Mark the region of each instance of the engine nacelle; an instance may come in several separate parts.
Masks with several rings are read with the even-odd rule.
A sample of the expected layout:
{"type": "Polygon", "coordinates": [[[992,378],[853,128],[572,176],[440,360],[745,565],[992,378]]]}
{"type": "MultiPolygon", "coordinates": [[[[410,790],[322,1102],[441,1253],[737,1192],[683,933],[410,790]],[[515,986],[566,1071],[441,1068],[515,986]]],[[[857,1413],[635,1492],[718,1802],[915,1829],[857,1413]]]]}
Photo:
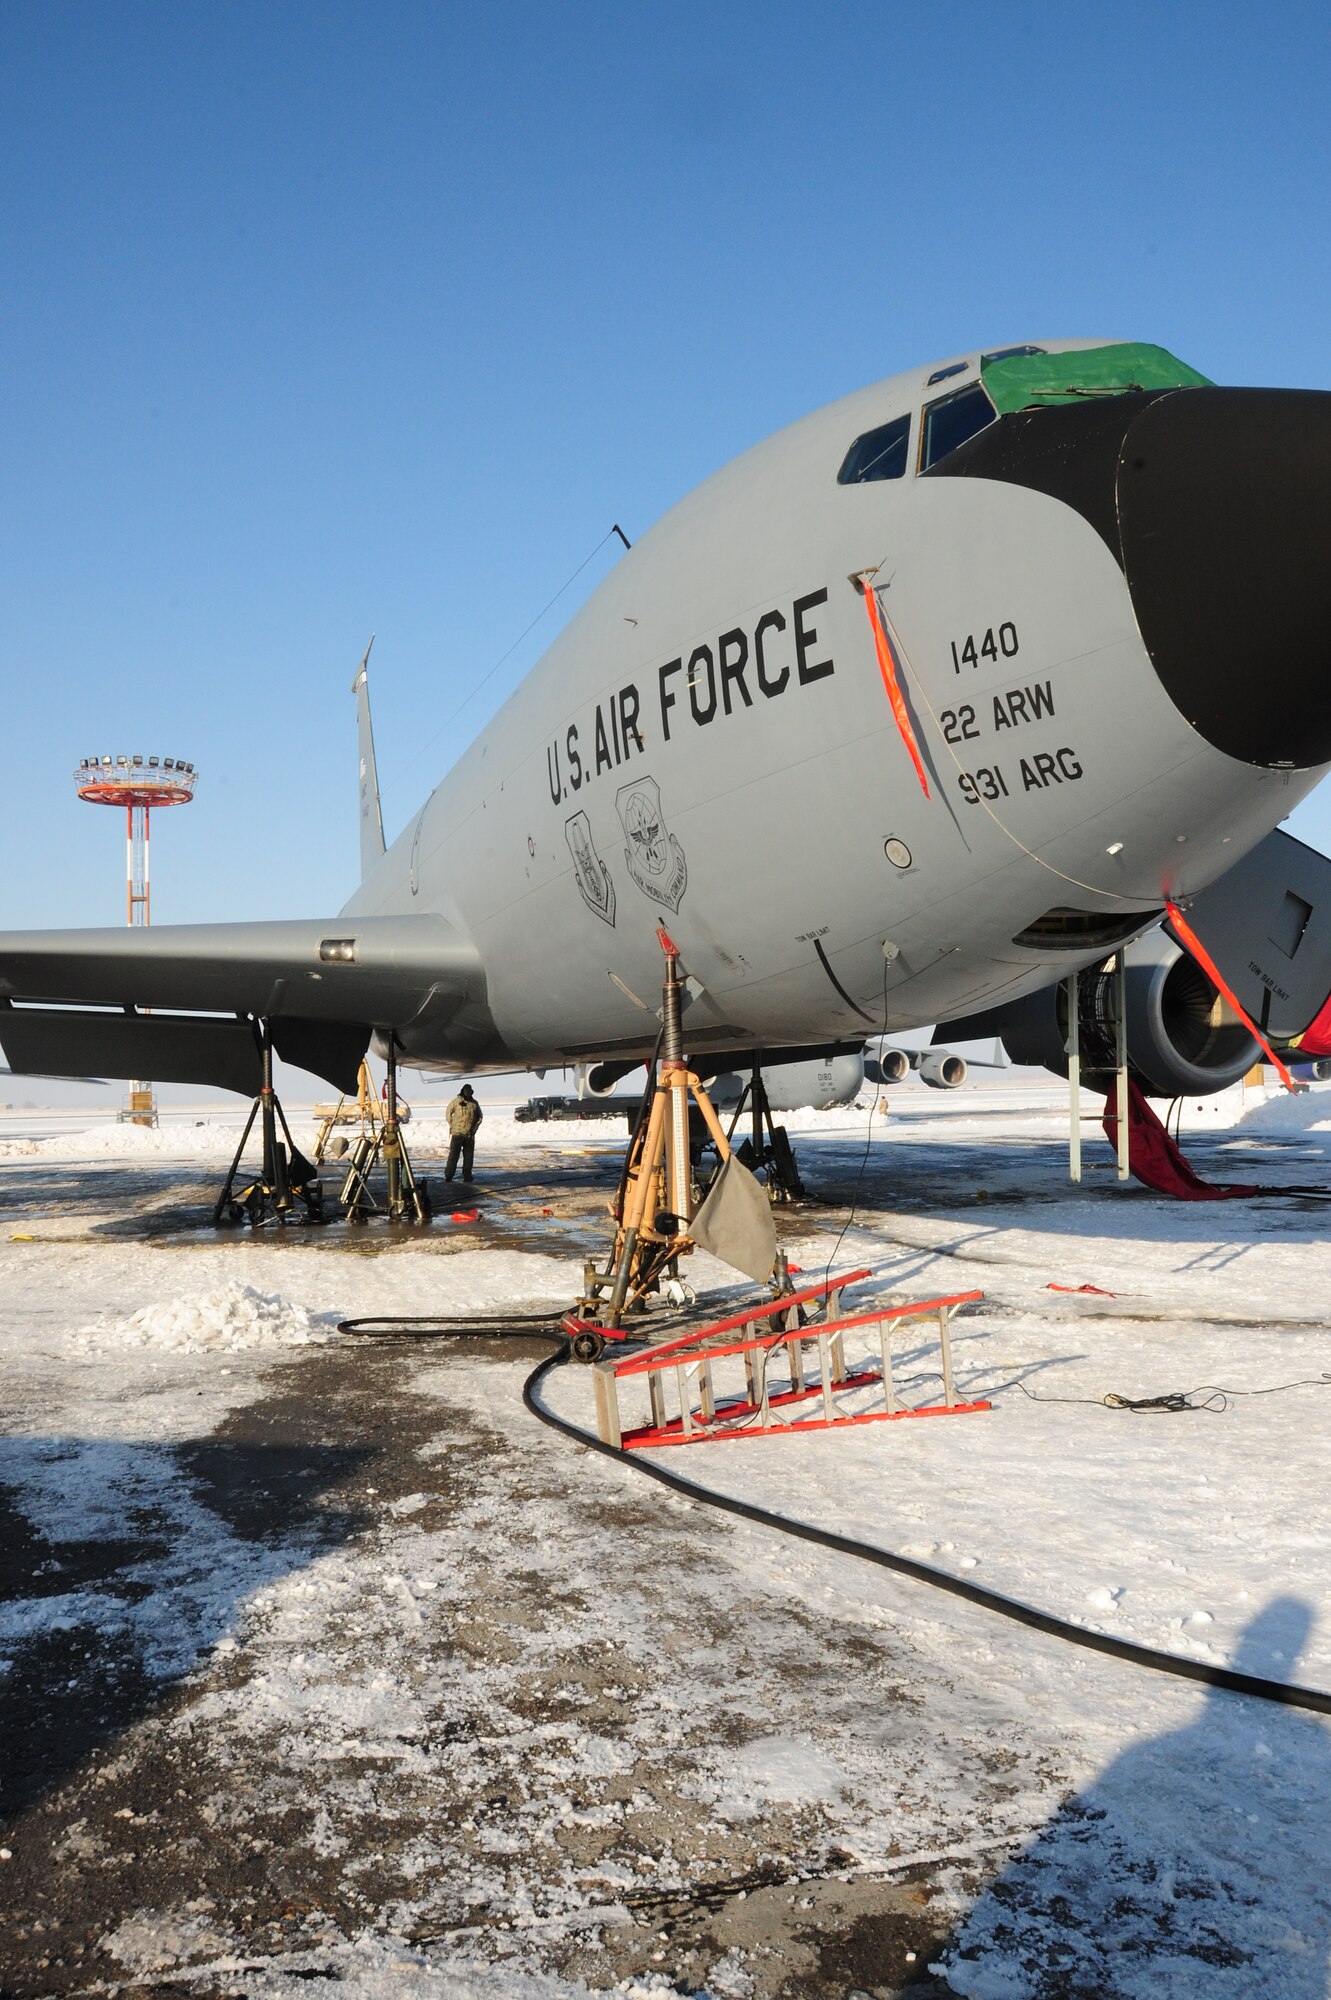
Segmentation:
{"type": "Polygon", "coordinates": [[[865,1079],[875,1084],[902,1084],[908,1076],[912,1065],[910,1056],[905,1050],[884,1048],[878,1057],[866,1057],[864,1064],[865,1079]]]}
{"type": "MultiPolygon", "coordinates": [[[[1126,1038],[1129,1066],[1143,1090],[1151,1096],[1168,1097],[1211,1093],[1239,1081],[1262,1056],[1258,1044],[1200,967],[1159,930],[1129,946],[1126,956],[1126,1038]]],[[[1096,982],[1102,990],[1114,983],[1107,975],[1096,982]]]]}
{"type": "Polygon", "coordinates": [[[578,1064],[575,1070],[578,1096],[597,1098],[610,1096],[622,1080],[644,1066],[639,1058],[632,1061],[609,1061],[590,1066],[578,1064]]]}
{"type": "Polygon", "coordinates": [[[926,1053],[918,1065],[920,1079],[932,1088],[948,1090],[958,1088],[966,1082],[968,1074],[968,1065],[964,1058],[954,1053],[944,1051],[926,1053]]]}
{"type": "MultiPolygon", "coordinates": [[[[1126,947],[1126,1039],[1129,1070],[1144,1093],[1165,1098],[1212,1093],[1240,1080],[1261,1056],[1257,1044],[1195,962],[1158,928],[1126,947]]],[[[960,1040],[984,1034],[1000,1036],[1013,1062],[1042,1066],[1060,1075],[1067,1075],[1068,985],[1063,982],[948,1028],[960,1040]]],[[[1082,1077],[1093,1088],[1107,1083],[1112,1068],[1117,1008],[1116,982],[1110,971],[1084,971],[1078,980],[1082,1077]]]]}
{"type": "MultiPolygon", "coordinates": [[[[806,1108],[824,1109],[851,1102],[861,1089],[866,1071],[861,1043],[798,1046],[745,1052],[738,1062],[734,1052],[719,1054],[690,1051],[688,1061],[718,1107],[730,1109],[737,1103],[751,1080],[753,1060],[758,1060],[771,1110],[784,1111],[806,1108]]],[[[623,1080],[644,1068],[642,1059],[619,1059],[576,1065],[578,1096],[598,1098],[612,1095],[623,1080]]]]}
{"type": "MultiPolygon", "coordinates": [[[[1214,884],[1186,902],[1186,919],[1248,1014],[1294,1067],[1317,1082],[1327,1075],[1326,1021],[1331,1015],[1331,859],[1276,829],[1214,884]]],[[[1261,1057],[1258,1044],[1206,974],[1160,927],[1126,947],[1126,1043],[1129,1068],[1147,1094],[1168,1097],[1212,1093],[1238,1081],[1261,1057]]],[[[956,1040],[997,1034],[1013,1060],[1067,1074],[1068,987],[1065,981],[1003,1006],[946,1025],[956,1040]]],[[[1107,1086],[1116,1032],[1117,982],[1104,968],[1079,975],[1081,1071],[1093,1087],[1107,1086]]]]}

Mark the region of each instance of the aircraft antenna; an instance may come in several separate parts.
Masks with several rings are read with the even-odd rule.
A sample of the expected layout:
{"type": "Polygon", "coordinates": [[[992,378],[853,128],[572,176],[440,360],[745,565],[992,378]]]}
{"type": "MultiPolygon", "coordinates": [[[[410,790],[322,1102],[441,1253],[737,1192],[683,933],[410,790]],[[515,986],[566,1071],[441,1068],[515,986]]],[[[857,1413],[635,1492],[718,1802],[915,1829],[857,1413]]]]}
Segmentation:
{"type": "Polygon", "coordinates": [[[403,772],[409,769],[429,750],[488,683],[582,573],[611,538],[617,535],[627,550],[631,545],[619,524],[614,523],[554,594],[500,657],[468,692],[441,725],[420,746],[401,768],[403,772]]]}

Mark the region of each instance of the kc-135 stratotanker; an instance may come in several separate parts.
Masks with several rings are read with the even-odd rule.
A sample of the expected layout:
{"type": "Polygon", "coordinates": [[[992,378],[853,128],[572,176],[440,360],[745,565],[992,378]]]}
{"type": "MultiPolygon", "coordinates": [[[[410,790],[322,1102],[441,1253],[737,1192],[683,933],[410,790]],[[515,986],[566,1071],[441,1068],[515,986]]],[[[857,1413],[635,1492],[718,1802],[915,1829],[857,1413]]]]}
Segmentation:
{"type": "MultiPolygon", "coordinates": [[[[336,918],[0,935],[0,1041],[14,1070],[98,1072],[256,1089],[260,1021],[281,1056],[346,1088],[371,1037],[410,1064],[448,1071],[638,1062],[654,1048],[664,925],[687,973],[686,1046],[738,1068],[751,1050],[855,1048],[890,1030],[993,1016],[1156,926],[1168,897],[1209,914],[1240,992],[1273,1035],[1298,1036],[1325,1005],[1331,960],[1331,865],[1272,830],[1324,775],[1331,752],[1331,393],[1218,387],[1156,346],[1063,340],[971,353],[895,376],[806,416],[708,478],[635,543],[385,852],[363,671],[360,698],[362,883],[336,918]]],[[[1251,1060],[1252,1044],[1188,961],[1174,1011],[1190,1089],[1251,1060]]],[[[1149,1031],[1170,1040],[1171,944],[1150,956],[1149,1031]]]]}

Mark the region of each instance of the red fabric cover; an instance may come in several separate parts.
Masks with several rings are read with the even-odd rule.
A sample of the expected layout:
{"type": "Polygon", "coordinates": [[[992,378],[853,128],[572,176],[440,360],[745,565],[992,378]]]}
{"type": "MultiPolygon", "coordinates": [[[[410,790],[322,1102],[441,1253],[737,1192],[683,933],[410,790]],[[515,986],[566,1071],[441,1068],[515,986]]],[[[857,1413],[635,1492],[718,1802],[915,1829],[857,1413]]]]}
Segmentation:
{"type": "Polygon", "coordinates": [[[1331,994],[1311,1024],[1297,1040],[1295,1046],[1299,1055],[1318,1057],[1331,1055],[1331,994]]]}
{"type": "MultiPolygon", "coordinates": [[[[1135,1082],[1127,1080],[1129,1168],[1135,1177],[1153,1190],[1183,1200],[1211,1200],[1250,1196],[1258,1192],[1254,1184],[1209,1184],[1201,1180],[1181,1152],[1135,1082]]],[[[1117,1078],[1106,1097],[1104,1130],[1112,1146],[1117,1147],[1117,1078]]]]}

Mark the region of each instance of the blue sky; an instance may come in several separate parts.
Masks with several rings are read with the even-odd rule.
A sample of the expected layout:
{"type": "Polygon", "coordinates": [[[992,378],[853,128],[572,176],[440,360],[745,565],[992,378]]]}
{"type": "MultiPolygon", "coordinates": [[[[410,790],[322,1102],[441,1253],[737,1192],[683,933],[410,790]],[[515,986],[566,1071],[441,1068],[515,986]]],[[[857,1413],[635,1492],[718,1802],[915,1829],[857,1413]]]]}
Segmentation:
{"type": "MultiPolygon", "coordinates": [[[[10,0],[0,13],[2,348],[6,378],[0,568],[10,778],[0,803],[8,862],[0,927],[119,921],[124,856],[116,820],[76,801],[68,772],[80,755],[118,747],[186,756],[201,768],[197,802],[157,826],[153,908],[158,921],[331,913],[356,875],[352,672],[373,630],[377,734],[390,837],[616,557],[603,545],[552,615],[480,686],[523,628],[618,519],[632,537],[734,452],[835,395],[928,358],[971,346],[1067,333],[1156,339],[1222,382],[1328,387],[1330,17],[1323,7],[991,6],[454,6],[10,0]]],[[[1331,851],[1331,799],[1315,798],[1291,828],[1331,851]]]]}

